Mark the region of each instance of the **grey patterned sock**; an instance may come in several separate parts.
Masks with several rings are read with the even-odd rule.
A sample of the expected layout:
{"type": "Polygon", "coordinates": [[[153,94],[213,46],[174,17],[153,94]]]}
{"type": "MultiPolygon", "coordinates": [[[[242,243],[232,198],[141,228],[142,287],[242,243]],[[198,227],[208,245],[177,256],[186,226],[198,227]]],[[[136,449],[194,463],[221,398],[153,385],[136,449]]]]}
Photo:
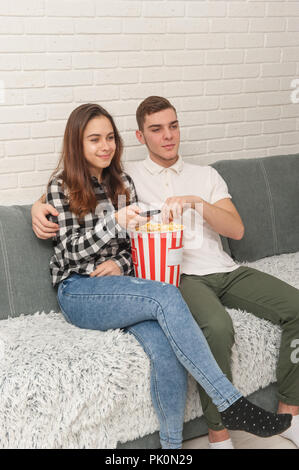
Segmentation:
{"type": "Polygon", "coordinates": [[[288,414],[277,414],[269,412],[253,404],[243,397],[240,398],[223,412],[220,413],[221,415],[223,425],[228,429],[233,430],[242,430],[256,435],[262,437],[269,437],[281,433],[290,427],[292,419],[292,415],[288,414]]]}

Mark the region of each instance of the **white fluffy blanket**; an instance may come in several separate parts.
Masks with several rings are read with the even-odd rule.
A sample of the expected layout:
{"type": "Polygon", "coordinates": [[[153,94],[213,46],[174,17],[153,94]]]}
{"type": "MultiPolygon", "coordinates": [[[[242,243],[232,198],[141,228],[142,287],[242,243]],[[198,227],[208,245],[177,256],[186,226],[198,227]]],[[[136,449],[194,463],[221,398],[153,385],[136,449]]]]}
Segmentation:
{"type": "MultiPolygon", "coordinates": [[[[142,348],[134,337],[119,330],[104,332],[79,329],[67,323],[60,313],[36,314],[0,321],[0,448],[115,448],[117,443],[135,439],[158,430],[158,423],[150,398],[149,361],[142,348]]],[[[232,365],[234,384],[243,394],[247,395],[275,381],[275,371],[281,334],[279,328],[246,312],[228,310],[233,320],[236,336],[232,359],[232,365]]],[[[274,275],[299,288],[299,253],[264,259],[249,265],[274,275]]],[[[190,377],[185,417],[186,421],[202,415],[199,398],[194,380],[190,377]]]]}

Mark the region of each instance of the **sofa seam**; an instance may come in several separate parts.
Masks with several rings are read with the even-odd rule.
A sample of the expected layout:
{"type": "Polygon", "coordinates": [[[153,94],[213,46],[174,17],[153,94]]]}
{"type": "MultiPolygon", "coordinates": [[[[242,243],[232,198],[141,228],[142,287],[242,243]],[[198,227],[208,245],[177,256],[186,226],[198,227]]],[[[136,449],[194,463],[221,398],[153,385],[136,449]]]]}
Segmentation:
{"type": "Polygon", "coordinates": [[[269,179],[263,161],[259,162],[264,178],[268,195],[269,206],[270,210],[271,223],[272,227],[272,233],[274,249],[274,254],[277,255],[278,253],[278,241],[276,229],[276,221],[272,195],[270,185],[269,179]]]}
{"type": "Polygon", "coordinates": [[[10,309],[11,316],[15,317],[15,310],[13,300],[13,292],[11,278],[9,267],[9,260],[5,242],[3,226],[1,220],[0,223],[0,241],[3,254],[4,266],[7,282],[7,287],[8,297],[10,309]]]}

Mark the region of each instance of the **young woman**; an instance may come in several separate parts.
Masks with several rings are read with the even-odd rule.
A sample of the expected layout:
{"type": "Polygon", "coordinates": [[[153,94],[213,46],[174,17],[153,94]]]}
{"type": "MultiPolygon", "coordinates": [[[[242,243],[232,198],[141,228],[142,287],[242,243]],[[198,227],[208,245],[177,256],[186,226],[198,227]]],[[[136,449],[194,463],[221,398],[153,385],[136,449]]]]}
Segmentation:
{"type": "Polygon", "coordinates": [[[60,229],[54,240],[54,254],[50,263],[53,285],[58,285],[58,300],[66,320],[79,327],[104,331],[109,329],[122,328],[135,335],[151,358],[151,384],[152,400],[160,422],[160,436],[162,448],[180,448],[182,444],[182,430],[186,395],[187,371],[197,380],[210,396],[220,412],[223,423],[228,429],[241,429],[263,437],[280,433],[290,426],[292,417],[288,415],[269,413],[250,403],[229,382],[218,366],[211,353],[205,338],[192,316],[178,289],[170,284],[134,278],[130,250],[130,243],[126,230],[130,226],[148,221],[141,217],[133,181],[129,176],[123,173],[121,164],[122,142],[112,117],[101,107],[95,104],[84,104],[75,109],[68,118],[60,162],[49,183],[47,191],[47,202],[54,206],[58,213],[57,219],[60,229]]]}

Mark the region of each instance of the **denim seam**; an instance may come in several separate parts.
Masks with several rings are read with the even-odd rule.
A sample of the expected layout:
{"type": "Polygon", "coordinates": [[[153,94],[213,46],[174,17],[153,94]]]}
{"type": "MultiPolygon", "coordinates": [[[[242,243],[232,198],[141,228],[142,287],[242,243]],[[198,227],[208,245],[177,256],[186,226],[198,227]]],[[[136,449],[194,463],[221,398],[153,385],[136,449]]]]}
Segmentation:
{"type": "MultiPolygon", "coordinates": [[[[150,360],[151,369],[154,373],[153,375],[154,381],[154,385],[156,393],[158,403],[161,414],[163,416],[165,427],[168,431],[168,438],[169,436],[169,431],[167,426],[167,422],[165,414],[163,408],[162,408],[159,394],[158,389],[156,385],[157,382],[156,371],[152,361],[150,360]]],[[[136,337],[139,342],[142,346],[145,352],[148,354],[149,358],[151,358],[152,351],[149,347],[145,345],[142,338],[139,334],[134,331],[131,332],[129,328],[128,331],[136,337]]],[[[169,442],[169,441],[170,440],[166,441],[169,442]]]]}

